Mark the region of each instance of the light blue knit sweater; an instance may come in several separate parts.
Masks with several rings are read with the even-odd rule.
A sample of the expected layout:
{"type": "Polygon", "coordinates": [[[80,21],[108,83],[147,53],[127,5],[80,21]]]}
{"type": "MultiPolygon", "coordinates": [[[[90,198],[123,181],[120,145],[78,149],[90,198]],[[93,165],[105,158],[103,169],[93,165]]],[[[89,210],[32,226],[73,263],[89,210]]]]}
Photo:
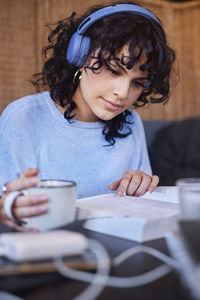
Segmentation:
{"type": "Polygon", "coordinates": [[[0,183],[1,187],[0,194],[2,193],[2,185],[7,182],[17,177],[26,167],[38,167],[40,171],[39,177],[43,179],[65,179],[74,180],[77,184],[77,189],[78,197],[84,197],[109,192],[107,185],[121,178],[124,172],[130,169],[135,170],[141,170],[151,175],[151,169],[147,152],[143,128],[141,120],[136,112],[132,111],[133,124],[129,125],[132,129],[132,134],[125,138],[121,139],[117,139],[114,146],[104,147],[107,143],[102,133],[103,124],[100,122],[81,122],[76,120],[72,123],[69,123],[55,105],[48,92],[43,92],[38,94],[25,97],[13,102],[5,109],[0,118],[0,183]]]}

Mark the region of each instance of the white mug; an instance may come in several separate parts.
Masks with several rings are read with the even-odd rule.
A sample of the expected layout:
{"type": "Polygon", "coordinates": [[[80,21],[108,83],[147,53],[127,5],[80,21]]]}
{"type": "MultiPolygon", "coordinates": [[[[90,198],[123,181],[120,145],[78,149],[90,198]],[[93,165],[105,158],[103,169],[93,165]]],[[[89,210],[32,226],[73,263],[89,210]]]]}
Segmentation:
{"type": "Polygon", "coordinates": [[[76,201],[77,196],[76,195],[76,183],[72,181],[66,180],[41,180],[37,185],[37,186],[25,189],[21,192],[25,195],[38,194],[45,194],[48,196],[47,209],[47,213],[27,218],[21,219],[26,222],[25,227],[33,227],[43,231],[63,226],[69,223],[74,221],[75,217],[76,201]]]}

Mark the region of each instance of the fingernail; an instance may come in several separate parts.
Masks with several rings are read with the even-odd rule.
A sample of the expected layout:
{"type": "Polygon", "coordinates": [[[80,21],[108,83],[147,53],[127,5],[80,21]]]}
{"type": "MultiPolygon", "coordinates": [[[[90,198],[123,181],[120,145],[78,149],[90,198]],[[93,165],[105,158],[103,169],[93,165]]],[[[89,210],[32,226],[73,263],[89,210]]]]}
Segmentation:
{"type": "Polygon", "coordinates": [[[148,190],[151,194],[154,190],[154,186],[150,186],[148,189],[148,190]]]}
{"type": "Polygon", "coordinates": [[[27,168],[27,171],[31,171],[29,172],[35,171],[35,168],[27,168]]]}
{"type": "Polygon", "coordinates": [[[123,191],[122,190],[118,190],[117,193],[117,197],[122,197],[123,195],[123,191]]]}
{"type": "Polygon", "coordinates": [[[112,185],[108,185],[108,189],[113,190],[113,189],[112,185]]]}
{"type": "Polygon", "coordinates": [[[48,200],[48,199],[47,195],[43,194],[38,194],[40,195],[36,195],[36,200],[40,202],[40,201],[47,200],[48,200]]]}
{"type": "Polygon", "coordinates": [[[29,182],[31,186],[32,186],[36,185],[39,181],[39,178],[35,177],[33,177],[29,179],[29,182]]]}
{"type": "Polygon", "coordinates": [[[38,229],[36,228],[28,228],[28,230],[26,231],[31,232],[38,232],[38,229]]]}
{"type": "Polygon", "coordinates": [[[45,205],[39,205],[36,207],[36,211],[39,215],[39,213],[43,213],[47,211],[47,206],[45,205]]]}

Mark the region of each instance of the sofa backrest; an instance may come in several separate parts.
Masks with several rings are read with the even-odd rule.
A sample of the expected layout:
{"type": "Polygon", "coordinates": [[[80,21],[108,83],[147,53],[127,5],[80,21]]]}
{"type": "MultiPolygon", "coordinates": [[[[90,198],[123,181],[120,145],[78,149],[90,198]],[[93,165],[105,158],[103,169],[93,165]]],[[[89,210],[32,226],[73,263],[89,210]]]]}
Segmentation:
{"type": "Polygon", "coordinates": [[[175,185],[177,179],[187,177],[200,177],[200,118],[191,118],[180,121],[144,121],[144,127],[147,140],[147,145],[153,173],[158,175],[160,178],[160,185],[175,185]]]}

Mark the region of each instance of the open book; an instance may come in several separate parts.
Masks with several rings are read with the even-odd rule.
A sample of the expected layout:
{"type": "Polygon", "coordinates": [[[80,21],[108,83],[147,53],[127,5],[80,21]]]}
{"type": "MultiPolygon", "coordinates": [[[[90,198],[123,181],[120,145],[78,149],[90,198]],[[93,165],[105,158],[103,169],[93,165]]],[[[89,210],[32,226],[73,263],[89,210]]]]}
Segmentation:
{"type": "Polygon", "coordinates": [[[77,200],[77,219],[87,219],[84,227],[91,230],[119,237],[139,242],[142,242],[158,238],[164,237],[166,232],[172,230],[176,227],[178,214],[179,214],[178,191],[177,187],[159,187],[152,193],[146,192],[143,196],[139,197],[129,196],[117,197],[116,194],[106,194],[80,199],[77,200]]]}

